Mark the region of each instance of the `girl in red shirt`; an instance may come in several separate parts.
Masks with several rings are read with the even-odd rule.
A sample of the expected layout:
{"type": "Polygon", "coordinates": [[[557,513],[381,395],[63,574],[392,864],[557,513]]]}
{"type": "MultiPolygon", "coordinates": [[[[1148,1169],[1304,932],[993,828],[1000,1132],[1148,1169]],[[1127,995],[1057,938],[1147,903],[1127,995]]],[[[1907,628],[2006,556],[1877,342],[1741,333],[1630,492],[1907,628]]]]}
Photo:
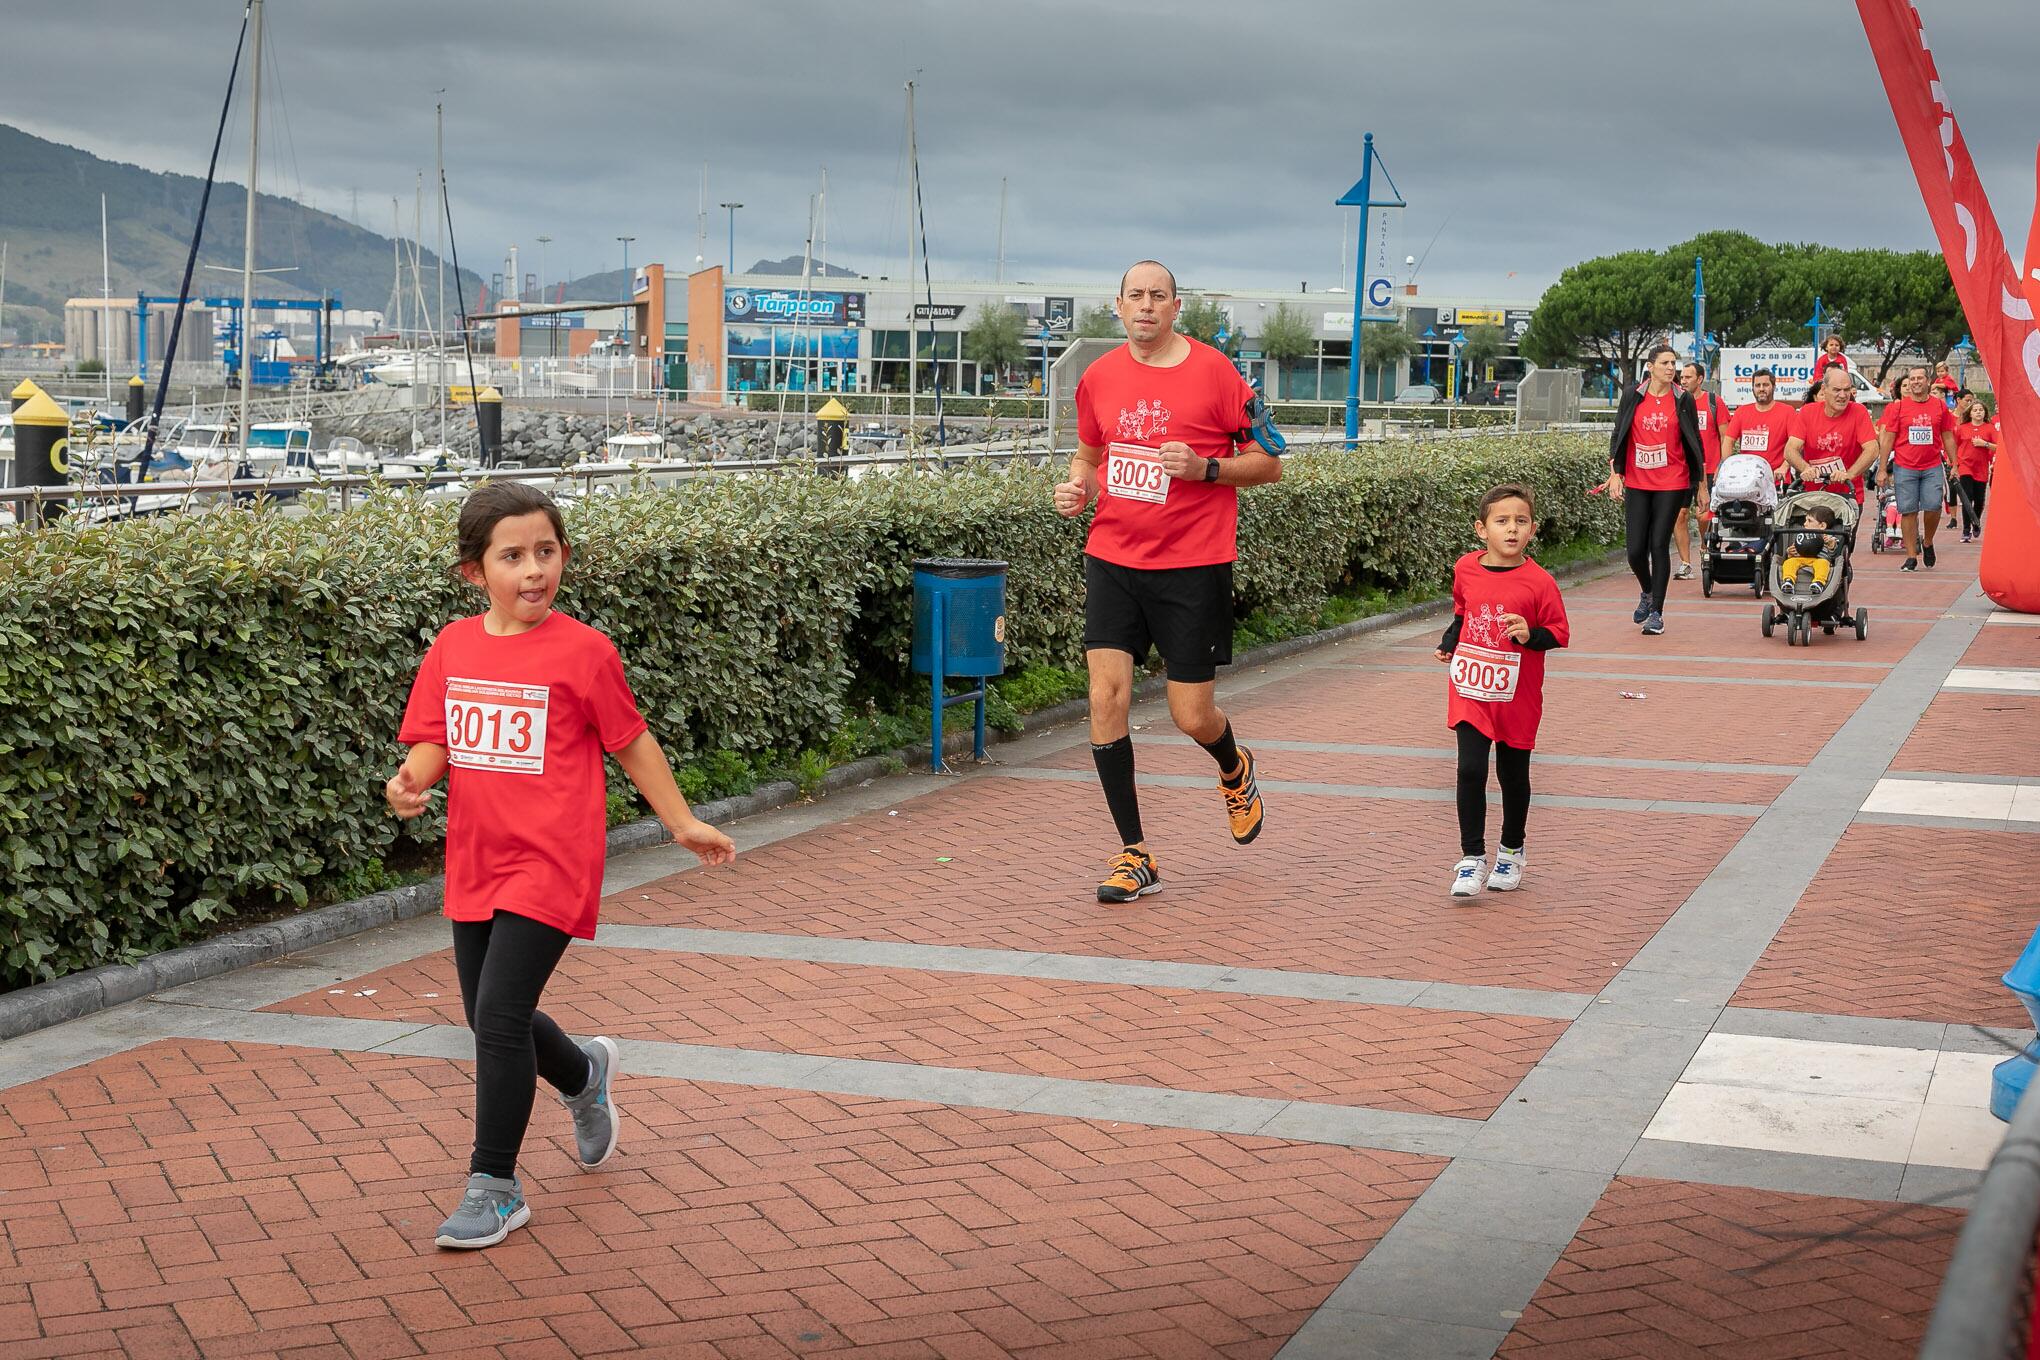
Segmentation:
{"type": "Polygon", "coordinates": [[[617,1147],[617,1112],[611,1097],[618,1048],[607,1036],[577,1046],[536,1004],[571,938],[593,938],[605,847],[605,753],[614,756],[676,840],[708,864],[727,863],[735,853],[728,837],[692,816],[662,751],[639,714],[614,646],[599,632],[552,609],[570,549],[558,509],[542,491],[510,481],[481,486],[463,504],[458,525],[458,571],[488,598],[485,613],[451,623],[434,639],[414,683],[398,737],[412,749],[384,791],[394,814],[407,820],[425,812],[433,784],[449,773],[445,897],[463,1003],[476,1046],[475,1144],[464,1198],[435,1238],[441,1248],[487,1248],[530,1219],[515,1167],[540,1075],[558,1091],[573,1117],[580,1164],[599,1166],[617,1147]]]}
{"type": "Polygon", "coordinates": [[[1554,578],[1526,556],[1536,529],[1531,491],[1522,485],[1504,484],[1483,496],[1474,528],[1486,551],[1465,554],[1455,565],[1453,579],[1454,614],[1435,655],[1452,666],[1448,682],[1448,722],[1458,739],[1457,802],[1463,857],[1455,866],[1450,891],[1454,897],[1472,897],[1486,887],[1503,892],[1521,886],[1526,867],[1525,832],[1530,798],[1529,761],[1541,717],[1545,652],[1568,645],[1570,625],[1554,578]],[[1488,753],[1491,746],[1503,803],[1501,835],[1492,873],[1486,870],[1485,824],[1488,753]]]}
{"type": "Polygon", "coordinates": [[[1958,405],[1956,435],[1957,453],[1957,487],[1963,511],[1963,543],[1981,536],[1984,509],[1991,469],[2000,438],[1998,429],[1982,400],[1971,397],[1966,406],[1958,405]]]}
{"type": "Polygon", "coordinates": [[[1823,341],[1821,354],[1816,358],[1811,375],[1812,382],[1817,385],[1829,367],[1838,367],[1846,370],[1850,367],[1850,363],[1844,351],[1845,347],[1843,340],[1837,335],[1830,335],[1823,341]]]}

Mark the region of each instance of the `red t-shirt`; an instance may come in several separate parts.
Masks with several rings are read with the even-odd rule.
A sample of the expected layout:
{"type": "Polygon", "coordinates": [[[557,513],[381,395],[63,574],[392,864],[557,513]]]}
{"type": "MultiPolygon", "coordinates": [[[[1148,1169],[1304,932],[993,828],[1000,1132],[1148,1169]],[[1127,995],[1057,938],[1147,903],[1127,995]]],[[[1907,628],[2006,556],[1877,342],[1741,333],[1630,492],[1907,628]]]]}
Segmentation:
{"type": "Polygon", "coordinates": [[[1704,471],[1711,477],[1718,470],[1722,455],[1722,432],[1729,419],[1729,414],[1714,394],[1704,391],[1695,397],[1696,413],[1701,434],[1704,471]]]}
{"type": "Polygon", "coordinates": [[[444,913],[455,921],[485,921],[497,910],[511,911],[587,940],[594,936],[606,848],[604,753],[618,751],[646,730],[613,644],[599,631],[555,611],[528,632],[507,636],[488,635],[481,615],[454,621],[439,633],[420,666],[400,728],[399,742],[447,745],[450,759],[444,913]]]}
{"type": "Polygon", "coordinates": [[[1491,569],[1481,565],[1482,552],[1470,552],[1454,565],[1452,598],[1462,626],[1447,677],[1449,728],[1466,721],[1492,740],[1522,749],[1533,749],[1541,717],[1545,651],[1525,649],[1504,631],[1499,620],[1506,614],[1520,614],[1532,628],[1548,628],[1561,648],[1569,643],[1569,625],[1558,586],[1548,572],[1532,560],[1510,569],[1491,569]]]}
{"type": "Polygon", "coordinates": [[[1927,470],[1940,467],[1943,461],[1943,435],[1954,429],[1953,415],[1938,397],[1918,402],[1902,398],[1886,406],[1880,427],[1894,436],[1893,456],[1897,466],[1913,470],[1927,470]]]}
{"type": "Polygon", "coordinates": [[[1625,482],[1627,488],[1644,491],[1668,491],[1688,489],[1691,485],[1691,474],[1683,450],[1674,392],[1659,396],[1643,395],[1634,413],[1629,433],[1628,470],[1625,482]]]}
{"type": "Polygon", "coordinates": [[[1231,362],[1215,349],[1190,338],[1187,358],[1171,368],[1140,364],[1124,344],[1098,359],[1085,372],[1075,393],[1080,442],[1108,452],[1100,473],[1100,493],[1085,552],[1103,561],[1138,569],[1181,568],[1235,561],[1238,493],[1234,486],[1166,478],[1155,459],[1138,453],[1178,440],[1206,459],[1232,457],[1253,391],[1231,362]],[[1132,456],[1112,452],[1114,444],[1133,446],[1132,456]]]}
{"type": "Polygon", "coordinates": [[[1995,422],[1986,420],[1961,424],[1955,428],[1957,444],[1957,470],[1959,475],[1981,481],[1988,480],[1996,450],[2001,441],[1999,429],[1995,422]],[[1976,439],[1988,440],[1994,447],[1984,448],[1976,445],[1976,439]]]}
{"type": "MultiPolygon", "coordinates": [[[[1865,444],[1877,440],[1876,428],[1866,407],[1852,400],[1839,417],[1830,417],[1823,402],[1802,407],[1794,417],[1793,436],[1803,443],[1801,456],[1812,466],[1836,462],[1846,467],[1853,466],[1861,456],[1865,444]]],[[[1848,482],[1808,482],[1809,489],[1828,489],[1850,494],[1860,504],[1864,498],[1864,480],[1859,476],[1848,482]]]]}
{"type": "Polygon", "coordinates": [[[1734,452],[1762,455],[1767,458],[1775,471],[1783,467],[1785,446],[1792,435],[1795,411],[1785,403],[1774,401],[1767,410],[1751,404],[1736,409],[1724,429],[1724,438],[1734,445],[1734,452]]]}
{"type": "Polygon", "coordinates": [[[1810,381],[1817,382],[1821,379],[1829,367],[1837,367],[1846,370],[1851,366],[1845,354],[1840,353],[1832,355],[1823,352],[1815,359],[1810,381]]]}

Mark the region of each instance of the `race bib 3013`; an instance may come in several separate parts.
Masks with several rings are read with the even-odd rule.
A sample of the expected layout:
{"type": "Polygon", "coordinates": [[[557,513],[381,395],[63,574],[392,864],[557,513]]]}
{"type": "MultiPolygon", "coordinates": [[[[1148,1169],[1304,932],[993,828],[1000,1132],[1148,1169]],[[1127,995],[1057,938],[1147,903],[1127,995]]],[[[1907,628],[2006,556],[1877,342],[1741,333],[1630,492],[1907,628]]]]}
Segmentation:
{"type": "Polygon", "coordinates": [[[445,707],[449,763],[456,767],[497,772],[543,774],[549,692],[545,686],[457,678],[447,680],[445,707]]]}

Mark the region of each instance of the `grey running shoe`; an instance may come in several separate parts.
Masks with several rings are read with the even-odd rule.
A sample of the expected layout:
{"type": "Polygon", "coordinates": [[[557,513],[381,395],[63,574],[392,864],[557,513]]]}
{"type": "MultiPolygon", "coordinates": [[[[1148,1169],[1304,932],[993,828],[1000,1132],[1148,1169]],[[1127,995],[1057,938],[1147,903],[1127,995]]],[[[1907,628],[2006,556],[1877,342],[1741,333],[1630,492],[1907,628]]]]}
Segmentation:
{"type": "Polygon", "coordinates": [[[1664,621],[1661,612],[1654,611],[1649,614],[1642,627],[1642,633],[1646,635],[1661,635],[1664,631],[1664,621]]]}
{"type": "Polygon", "coordinates": [[[619,1113],[614,1104],[611,1091],[612,1082],[618,1068],[618,1050],[614,1041],[606,1036],[599,1036],[582,1046],[582,1052],[589,1058],[591,1074],[587,1087],[577,1096],[561,1098],[573,1118],[579,1163],[586,1169],[601,1166],[617,1148],[619,1113]]]}
{"type": "Polygon", "coordinates": [[[469,1177],[465,1194],[459,1207],[440,1227],[435,1244],[443,1248],[470,1249],[490,1247],[504,1240],[511,1231],[529,1222],[530,1212],[517,1180],[476,1173],[469,1177]]]}
{"type": "Polygon", "coordinates": [[[1633,622],[1639,624],[1643,623],[1651,611],[1651,597],[1649,592],[1640,593],[1638,605],[1633,613],[1633,622]]]}

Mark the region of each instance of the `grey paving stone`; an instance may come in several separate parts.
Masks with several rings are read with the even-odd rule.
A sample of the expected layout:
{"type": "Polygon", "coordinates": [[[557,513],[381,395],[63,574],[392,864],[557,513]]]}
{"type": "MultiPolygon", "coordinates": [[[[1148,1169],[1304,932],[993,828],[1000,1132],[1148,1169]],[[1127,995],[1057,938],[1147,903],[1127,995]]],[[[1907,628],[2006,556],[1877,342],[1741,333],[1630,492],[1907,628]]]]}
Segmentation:
{"type": "Polygon", "coordinates": [[[1410,1004],[1425,1008],[1554,1019],[1576,1019],[1593,1002],[1592,994],[1436,982],[1428,986],[1410,1004]]]}
{"type": "Polygon", "coordinates": [[[1946,1027],[1942,1047],[1945,1051],[1988,1054],[2008,1057],[2023,1050],[2035,1037],[2033,1030],[1951,1024],[1946,1027]]]}
{"type": "Polygon", "coordinates": [[[1506,1329],[1471,1328],[1415,1319],[1352,1312],[1342,1309],[1320,1308],[1277,1354],[1278,1360],[1490,1360],[1508,1334],[1506,1329]]]}
{"type": "Polygon", "coordinates": [[[1228,968],[1212,981],[1208,990],[1257,995],[1388,1005],[1411,1005],[1434,989],[1434,985],[1419,981],[1298,972],[1270,969],[1228,968]]]}
{"type": "Polygon", "coordinates": [[[1051,1079],[1036,1076],[854,1059],[825,1058],[803,1072],[800,1080],[806,1088],[882,1098],[1003,1109],[1011,1109],[1042,1090],[1051,1079]]]}
{"type": "Polygon", "coordinates": [[[1487,1160],[1611,1175],[1628,1157],[1661,1103],[1662,1099],[1598,1096],[1582,1096],[1556,1102],[1510,1097],[1469,1141],[1462,1155],[1487,1160]]]}
{"type": "Polygon", "coordinates": [[[1263,1136],[1443,1156],[1457,1155],[1480,1128],[1480,1121],[1453,1117],[1306,1102],[1291,1102],[1253,1132],[1263,1136]]]}
{"type": "Polygon", "coordinates": [[[1896,826],[1917,826],[1956,830],[1972,830],[2021,834],[2040,834],[2040,822],[1895,813],[1865,813],[1858,814],[1854,821],[1861,824],[1896,826]]]}
{"type": "Polygon", "coordinates": [[[1507,1329],[1534,1295],[1562,1253],[1566,1243],[1528,1241],[1499,1237],[1476,1231],[1449,1232],[1420,1229],[1399,1222],[1334,1291],[1323,1307],[1338,1311],[1418,1320],[1486,1330],[1507,1329]]]}
{"type": "Polygon", "coordinates": [[[271,1044],[365,1052],[428,1027],[412,1022],[216,1009],[152,1001],[141,1004],[159,1013],[158,1023],[164,1031],[185,1038],[271,1044]]]}
{"type": "Polygon", "coordinates": [[[1661,1026],[1609,1023],[1596,1011],[1590,1010],[1554,1043],[1535,1071],[1576,1069],[1618,1075],[1637,1084],[1637,1093],[1652,1088],[1663,1094],[1678,1080],[1705,1037],[1702,1031],[1661,1026]]]}
{"type": "Polygon", "coordinates": [[[1048,1079],[1036,1091],[1007,1107],[1018,1111],[1114,1122],[1123,1122],[1252,1135],[1280,1113],[1286,1102],[1092,1082],[1048,1079]]]}
{"type": "Polygon", "coordinates": [[[723,1047],[623,1039],[619,1044],[619,1059],[623,1073],[694,1081],[813,1090],[820,1089],[810,1078],[830,1060],[807,1055],[774,1053],[723,1047]]]}
{"type": "Polygon", "coordinates": [[[1489,1160],[1471,1149],[1448,1166],[1402,1215],[1390,1237],[1406,1228],[1422,1232],[1484,1236],[1562,1248],[1574,1235],[1609,1183],[1610,1173],[1489,1160]]]}
{"type": "Polygon", "coordinates": [[[1697,1144],[1647,1138],[1641,1140],[1621,1168],[1621,1174],[1821,1196],[1878,1200],[1896,1200],[1905,1168],[1897,1163],[1697,1144]]]}
{"type": "Polygon", "coordinates": [[[1724,1010],[1715,1027],[1718,1032],[1741,1035],[1866,1045],[1941,1050],[1949,1027],[1939,1022],[1844,1016],[1750,1008],[1731,1007],[1724,1010]]]}
{"type": "Polygon", "coordinates": [[[1925,1166],[1908,1166],[1896,1196],[1902,1201],[1965,1210],[1972,1208],[1984,1173],[1966,1169],[1925,1166]]]}

